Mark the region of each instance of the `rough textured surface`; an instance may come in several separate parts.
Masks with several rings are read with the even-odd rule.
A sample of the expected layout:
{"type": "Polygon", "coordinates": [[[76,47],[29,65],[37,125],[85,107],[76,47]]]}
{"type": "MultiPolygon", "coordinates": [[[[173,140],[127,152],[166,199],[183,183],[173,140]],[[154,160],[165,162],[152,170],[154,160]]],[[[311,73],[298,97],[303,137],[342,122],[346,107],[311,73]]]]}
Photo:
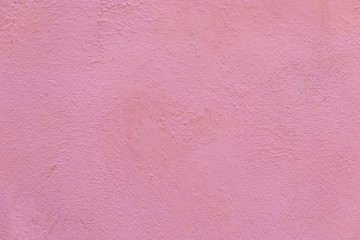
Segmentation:
{"type": "Polygon", "coordinates": [[[360,2],[355,0],[212,0],[206,1],[180,0],[0,0],[0,240],[54,239],[175,240],[260,239],[343,240],[360,239],[360,2]]]}

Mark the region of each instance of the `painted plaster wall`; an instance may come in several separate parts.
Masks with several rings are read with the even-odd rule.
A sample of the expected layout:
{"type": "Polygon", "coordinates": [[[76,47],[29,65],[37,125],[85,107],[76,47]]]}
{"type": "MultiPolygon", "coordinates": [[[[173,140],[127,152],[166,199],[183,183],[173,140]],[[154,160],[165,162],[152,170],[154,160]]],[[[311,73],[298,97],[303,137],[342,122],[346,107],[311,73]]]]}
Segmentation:
{"type": "Polygon", "coordinates": [[[0,7],[0,240],[59,239],[185,240],[200,239],[266,239],[343,240],[360,239],[360,2],[355,0],[309,0],[299,1],[277,0],[118,0],[1,0],[0,7]]]}

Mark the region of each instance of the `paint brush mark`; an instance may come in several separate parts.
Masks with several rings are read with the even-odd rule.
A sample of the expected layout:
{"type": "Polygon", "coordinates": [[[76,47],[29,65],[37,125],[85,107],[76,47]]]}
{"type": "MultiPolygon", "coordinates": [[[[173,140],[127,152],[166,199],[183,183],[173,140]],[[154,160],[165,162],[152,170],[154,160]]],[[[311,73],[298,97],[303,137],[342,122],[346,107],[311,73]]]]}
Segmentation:
{"type": "Polygon", "coordinates": [[[34,220],[36,219],[32,218],[32,222],[35,226],[36,225],[38,224],[39,220],[34,220]]]}
{"type": "Polygon", "coordinates": [[[326,0],[321,0],[321,22],[322,26],[327,27],[328,27],[329,23],[329,14],[328,1],[326,0]]]}
{"type": "Polygon", "coordinates": [[[57,165],[56,164],[52,167],[51,168],[47,177],[47,178],[51,178],[50,177],[54,170],[56,170],[57,165]]]}
{"type": "Polygon", "coordinates": [[[56,223],[53,223],[49,231],[49,235],[51,235],[52,231],[53,230],[56,223]]]}
{"type": "Polygon", "coordinates": [[[85,223],[84,223],[82,219],[80,219],[80,221],[86,230],[87,228],[88,230],[88,228],[85,223]]]}

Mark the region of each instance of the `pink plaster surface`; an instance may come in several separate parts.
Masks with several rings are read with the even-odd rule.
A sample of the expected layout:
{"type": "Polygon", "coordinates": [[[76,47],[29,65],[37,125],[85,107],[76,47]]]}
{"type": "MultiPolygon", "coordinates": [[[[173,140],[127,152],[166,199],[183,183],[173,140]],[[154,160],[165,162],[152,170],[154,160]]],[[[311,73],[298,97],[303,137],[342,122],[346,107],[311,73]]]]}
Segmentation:
{"type": "Polygon", "coordinates": [[[61,240],[196,240],[200,239],[211,240],[360,240],[360,3],[354,0],[210,0],[206,1],[186,0],[0,0],[0,240],[56,239],[61,240]]]}

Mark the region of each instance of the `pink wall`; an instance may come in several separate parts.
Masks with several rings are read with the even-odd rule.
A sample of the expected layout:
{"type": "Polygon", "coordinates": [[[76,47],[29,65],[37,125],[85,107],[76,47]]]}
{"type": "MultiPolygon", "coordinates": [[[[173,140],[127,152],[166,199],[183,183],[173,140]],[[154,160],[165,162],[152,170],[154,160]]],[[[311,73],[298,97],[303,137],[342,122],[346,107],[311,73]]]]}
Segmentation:
{"type": "Polygon", "coordinates": [[[0,239],[115,240],[217,240],[228,239],[291,240],[358,240],[360,236],[360,2],[355,0],[309,0],[299,1],[277,0],[48,0],[0,0],[0,239]]]}

